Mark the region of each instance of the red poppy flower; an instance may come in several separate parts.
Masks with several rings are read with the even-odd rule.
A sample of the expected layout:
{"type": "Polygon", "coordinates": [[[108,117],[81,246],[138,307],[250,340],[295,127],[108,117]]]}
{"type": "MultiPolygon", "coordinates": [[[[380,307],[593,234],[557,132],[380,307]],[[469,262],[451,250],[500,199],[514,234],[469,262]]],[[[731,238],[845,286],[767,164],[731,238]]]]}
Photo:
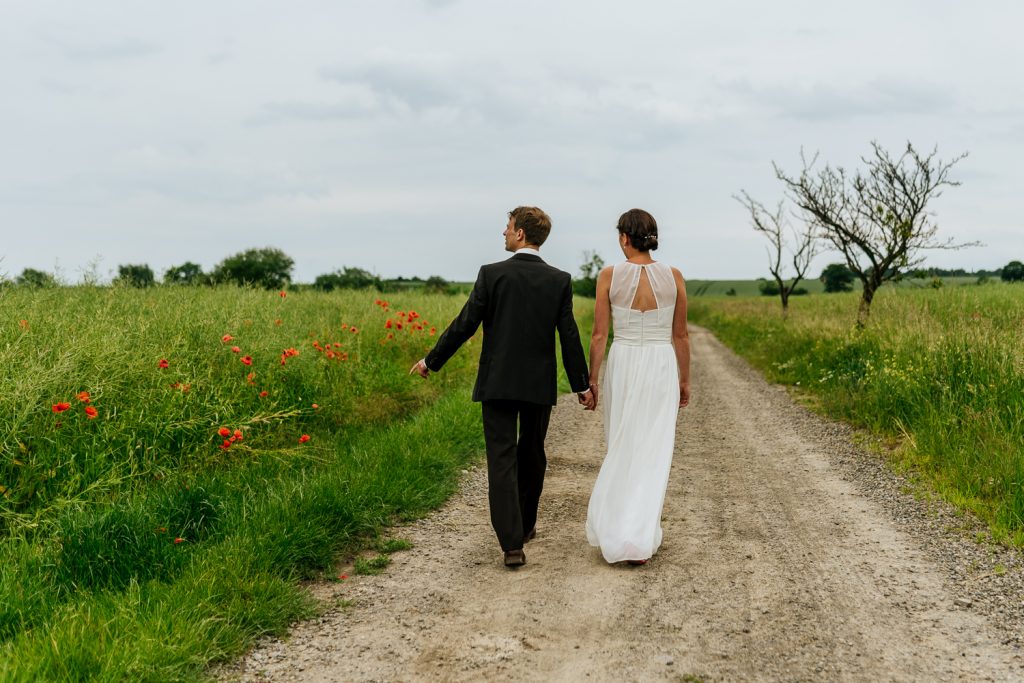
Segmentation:
{"type": "Polygon", "coordinates": [[[282,324],[282,320],[280,319],[276,319],[275,321],[275,325],[279,326],[282,324]]]}
{"type": "Polygon", "coordinates": [[[300,444],[306,442],[310,440],[310,436],[308,434],[305,434],[301,435],[298,441],[300,444]]]}
{"type": "Polygon", "coordinates": [[[98,413],[97,409],[91,405],[84,408],[85,412],[88,419],[93,419],[97,417],[98,413]]]}
{"type": "Polygon", "coordinates": [[[325,354],[328,359],[334,359],[336,354],[335,353],[335,352],[331,350],[326,350],[325,354]]]}
{"type": "Polygon", "coordinates": [[[263,398],[267,397],[269,394],[269,392],[265,390],[263,392],[262,390],[259,394],[260,397],[263,398]]]}
{"type": "Polygon", "coordinates": [[[86,391],[81,391],[76,396],[77,400],[84,403],[90,403],[90,394],[86,391]]]}
{"type": "Polygon", "coordinates": [[[247,376],[247,382],[250,384],[254,384],[255,373],[254,372],[250,372],[247,376]]]}
{"type": "Polygon", "coordinates": [[[394,337],[393,333],[388,333],[387,337],[385,338],[389,340],[394,338],[394,337]]]}
{"type": "Polygon", "coordinates": [[[56,413],[60,413],[66,411],[71,407],[70,403],[64,402],[60,402],[53,405],[52,408],[52,412],[56,413]]]}
{"type": "Polygon", "coordinates": [[[173,540],[174,544],[180,544],[186,541],[185,540],[185,539],[181,537],[177,537],[173,540]]]}
{"type": "Polygon", "coordinates": [[[340,354],[340,360],[344,361],[348,360],[348,356],[349,357],[347,352],[343,352],[345,353],[340,354]]]}
{"type": "Polygon", "coordinates": [[[339,342],[336,342],[332,345],[336,348],[339,348],[343,346],[343,344],[339,342]]]}
{"type": "Polygon", "coordinates": [[[341,580],[345,580],[348,578],[347,575],[343,574],[341,575],[340,575],[337,577],[341,580]]]}
{"type": "Polygon", "coordinates": [[[161,369],[167,369],[169,366],[169,362],[165,359],[161,359],[158,363],[158,367],[161,369]]]}
{"type": "Polygon", "coordinates": [[[313,402],[312,407],[315,410],[319,408],[318,404],[314,403],[313,402]]]}
{"type": "Polygon", "coordinates": [[[241,430],[240,429],[236,429],[233,434],[233,437],[237,439],[239,441],[243,440],[243,434],[241,430]]]}
{"type": "Polygon", "coordinates": [[[392,319],[388,319],[385,323],[384,327],[386,328],[384,329],[391,329],[393,325],[393,323],[392,319]]]}
{"type": "Polygon", "coordinates": [[[429,331],[430,336],[434,336],[436,332],[436,328],[435,327],[431,327],[429,331]]]}
{"type": "Polygon", "coordinates": [[[232,346],[231,349],[233,353],[240,353],[241,350],[240,347],[236,346],[232,346]]]}
{"type": "Polygon", "coordinates": [[[218,430],[218,434],[222,437],[226,438],[231,435],[231,431],[226,427],[222,427],[218,430]]]}
{"type": "Polygon", "coordinates": [[[24,330],[27,330],[29,327],[29,323],[27,320],[23,319],[19,321],[19,327],[24,330]]]}
{"type": "Polygon", "coordinates": [[[231,442],[228,440],[224,440],[221,446],[219,447],[223,450],[228,450],[231,446],[231,442]]]}
{"type": "Polygon", "coordinates": [[[280,295],[281,298],[285,298],[287,295],[288,294],[284,291],[280,291],[279,295],[280,295]]]}
{"type": "Polygon", "coordinates": [[[240,360],[243,364],[247,366],[251,366],[252,362],[252,360],[251,356],[245,356],[240,359],[240,360]]]}
{"type": "Polygon", "coordinates": [[[221,340],[224,344],[225,343],[232,341],[234,338],[230,334],[226,334],[222,336],[221,340]]]}

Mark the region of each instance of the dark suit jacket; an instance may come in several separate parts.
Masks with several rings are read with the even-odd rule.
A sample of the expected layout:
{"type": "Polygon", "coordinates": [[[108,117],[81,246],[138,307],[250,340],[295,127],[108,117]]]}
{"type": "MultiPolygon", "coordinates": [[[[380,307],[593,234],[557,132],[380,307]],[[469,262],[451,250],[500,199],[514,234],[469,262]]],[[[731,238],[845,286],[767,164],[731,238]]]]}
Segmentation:
{"type": "Polygon", "coordinates": [[[468,300],[457,318],[451,323],[425,358],[428,369],[436,372],[483,324],[483,339],[478,376],[473,394],[473,401],[507,399],[554,406],[557,398],[555,334],[558,330],[563,363],[572,389],[580,393],[589,387],[589,374],[573,311],[571,276],[547,264],[538,256],[531,254],[517,254],[504,261],[482,266],[468,300]]]}

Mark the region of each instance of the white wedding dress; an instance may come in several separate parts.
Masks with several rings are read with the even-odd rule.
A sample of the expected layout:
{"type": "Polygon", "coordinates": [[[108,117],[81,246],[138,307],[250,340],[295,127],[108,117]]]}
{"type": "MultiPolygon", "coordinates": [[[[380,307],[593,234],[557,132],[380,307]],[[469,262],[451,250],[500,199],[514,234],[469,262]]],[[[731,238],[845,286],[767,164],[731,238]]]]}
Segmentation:
{"type": "Polygon", "coordinates": [[[659,262],[643,265],[625,262],[614,266],[610,292],[613,338],[602,380],[602,401],[607,451],[589,502],[586,529],[589,544],[600,548],[605,561],[645,560],[653,556],[662,541],[661,516],[673,453],[679,402],[679,374],[671,335],[677,290],[671,267],[659,262]],[[658,308],[642,312],[632,307],[643,272],[653,291],[658,308]]]}

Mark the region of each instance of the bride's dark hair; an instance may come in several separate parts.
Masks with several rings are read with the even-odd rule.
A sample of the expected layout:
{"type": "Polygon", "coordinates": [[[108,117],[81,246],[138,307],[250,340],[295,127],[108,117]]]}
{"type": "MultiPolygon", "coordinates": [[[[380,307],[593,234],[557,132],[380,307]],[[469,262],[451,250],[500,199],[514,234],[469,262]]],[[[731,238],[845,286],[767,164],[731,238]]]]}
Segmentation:
{"type": "Polygon", "coordinates": [[[619,233],[627,235],[633,248],[643,252],[651,251],[658,249],[658,228],[654,217],[649,213],[641,209],[631,209],[620,216],[617,227],[619,233]]]}

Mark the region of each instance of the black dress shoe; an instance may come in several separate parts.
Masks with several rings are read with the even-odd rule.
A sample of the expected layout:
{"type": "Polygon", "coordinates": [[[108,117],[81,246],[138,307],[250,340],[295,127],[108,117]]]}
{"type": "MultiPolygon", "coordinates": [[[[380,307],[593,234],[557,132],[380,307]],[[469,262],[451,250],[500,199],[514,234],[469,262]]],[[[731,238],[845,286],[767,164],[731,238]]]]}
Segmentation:
{"type": "Polygon", "coordinates": [[[535,538],[536,534],[536,528],[534,527],[526,533],[523,540],[524,544],[535,538]]]}
{"type": "Polygon", "coordinates": [[[504,551],[504,563],[506,567],[518,567],[524,565],[526,562],[525,552],[521,549],[504,551]]]}

